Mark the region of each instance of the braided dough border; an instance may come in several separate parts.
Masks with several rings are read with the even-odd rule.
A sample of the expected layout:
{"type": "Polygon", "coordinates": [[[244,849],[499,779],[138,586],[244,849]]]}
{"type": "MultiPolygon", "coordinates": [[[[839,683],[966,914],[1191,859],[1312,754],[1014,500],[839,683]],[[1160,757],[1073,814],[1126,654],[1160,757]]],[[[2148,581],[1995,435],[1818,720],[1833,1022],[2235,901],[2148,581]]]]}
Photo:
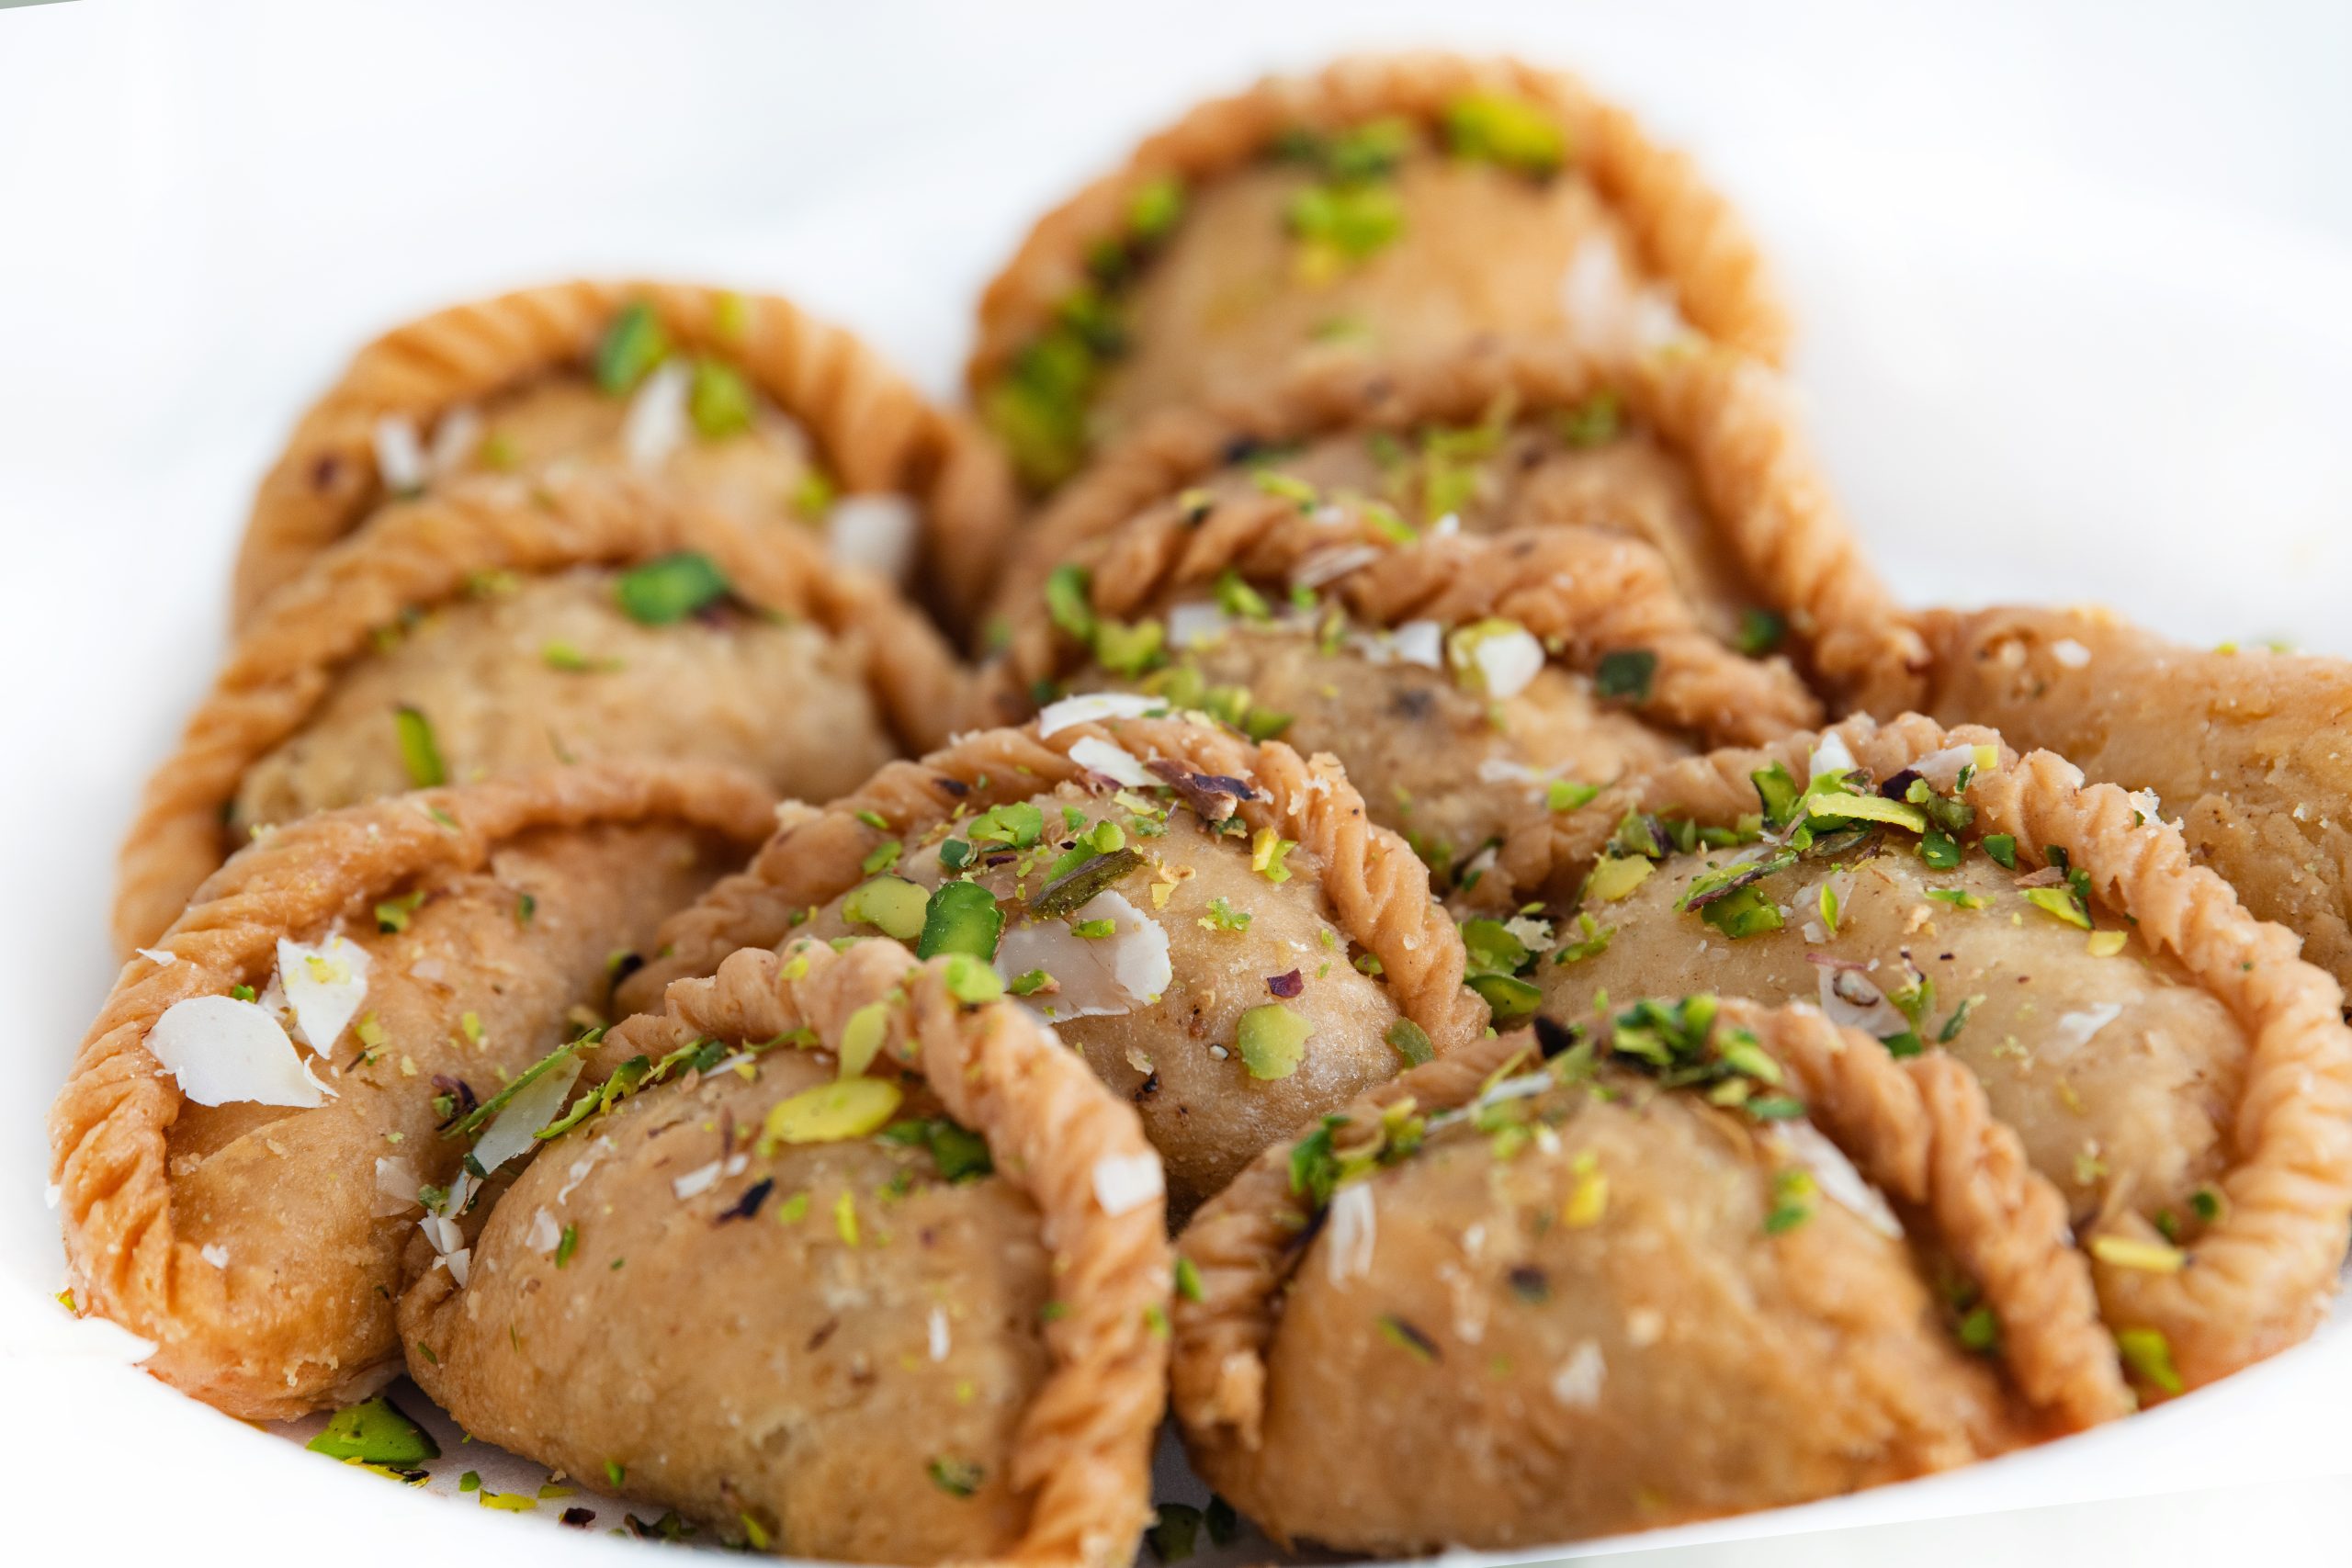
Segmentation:
{"type": "Polygon", "coordinates": [[[263,984],[277,963],[276,942],[362,912],[385,890],[428,872],[473,870],[486,863],[496,845],[525,832],[674,819],[746,844],[757,841],[774,821],[771,795],[736,770],[702,765],[607,761],[415,794],[305,818],[253,842],[210,876],[158,942],[174,962],[136,955],[127,964],[81,1045],[49,1117],[53,1179],[59,1185],[68,1267],[85,1292],[83,1306],[165,1347],[150,1369],[164,1371],[175,1345],[203,1334],[203,1301],[221,1295],[223,1275],[175,1239],[165,1138],[184,1102],[175,1079],[161,1069],[143,1043],[152,1025],[175,1002],[263,984]]]}
{"type": "MultiPolygon", "coordinates": [[[[1982,1286],[2005,1331],[2004,1371],[2018,1395],[2057,1431],[2075,1430],[2129,1412],[2132,1405],[2098,1310],[2085,1260],[2067,1244],[2062,1198],[2028,1166],[2014,1134],[1993,1119],[1973,1076],[1938,1053],[1900,1063],[1860,1032],[1839,1030],[1804,1004],[1776,1010],[1725,1001],[1717,1027],[1749,1027],[1802,1085],[1814,1124],[1853,1160],[1865,1178],[1911,1206],[1982,1286]]],[[[1202,1280],[1200,1299],[1174,1303],[1170,1394],[1189,1450],[1214,1483],[1259,1448],[1266,1393],[1267,1352],[1279,1327],[1279,1297],[1306,1254],[1295,1243],[1312,1214],[1290,1185],[1288,1144],[1266,1151],[1197,1213],[1177,1244],[1202,1280]]],[[[1422,1111],[1453,1110],[1474,1099],[1487,1077],[1534,1043],[1523,1031],[1487,1039],[1370,1090],[1341,1112],[1355,1122],[1375,1122],[1384,1108],[1408,1097],[1422,1111]]]]}
{"type": "Polygon", "coordinates": [[[1172,758],[1193,772],[1248,779],[1258,792],[1236,812],[1253,830],[1271,828],[1294,840],[1318,864],[1318,883],[1342,931],[1381,959],[1384,983],[1399,1011],[1425,1030],[1440,1054],[1468,1043],[1487,1025],[1487,1005],[1464,986],[1466,959],[1455,924],[1431,898],[1427,869],[1399,837],[1372,823],[1360,796],[1333,759],[1306,759],[1277,741],[1255,744],[1211,725],[1177,719],[1117,718],[1068,726],[1041,739],[1031,727],[970,735],[921,760],[890,763],[861,789],[820,811],[792,815],[740,874],[722,879],[700,900],[662,923],[654,959],[628,979],[619,994],[622,1006],[641,1010],[674,978],[713,972],[737,948],[776,946],[787,938],[795,913],[829,902],[864,880],[863,861],[878,844],[924,831],[963,807],[975,812],[1029,796],[1085,774],[1067,753],[1089,737],[1123,746],[1140,759],[1172,758]]]}
{"type": "MultiPolygon", "coordinates": [[[[2089,877],[2100,901],[2126,915],[2149,945],[2170,953],[2232,1014],[2249,1043],[2230,1136],[2238,1161],[2220,1180],[2226,1209],[2188,1249],[2188,1265],[2173,1274],[2093,1263],[2106,1319],[2118,1329],[2154,1328],[2165,1334],[2184,1386],[2199,1387],[2301,1340],[2315,1327],[2334,1290],[2352,1223],[2352,1041],[2337,981],[2299,956],[2301,938],[2248,912],[2224,880],[2193,863],[2178,830],[2155,820],[2134,826],[2141,810],[2120,786],[2087,783],[2078,768],[2046,750],[2019,755],[1982,727],[1943,728],[1916,714],[1882,725],[1859,716],[1833,728],[1860,764],[1882,780],[1949,746],[1992,744],[1999,749],[1997,766],[1976,773],[1964,796],[1979,816],[1972,832],[2013,834],[2021,865],[2043,866],[2053,845],[2089,877]]],[[[1681,761],[1609,791],[1562,822],[1539,849],[1556,893],[1572,867],[1588,866],[1627,808],[1675,809],[1706,823],[1729,823],[1756,806],[1749,773],[1778,761],[1801,776],[1818,737],[1799,734],[1756,750],[1725,750],[1681,761]]],[[[2127,1213],[2107,1221],[2109,1232],[2152,1243],[2162,1239],[2146,1221],[2127,1213]]]]}
{"type": "MultiPolygon", "coordinates": [[[[1079,1056],[1053,1042],[1019,1006],[1000,1002],[976,1010],[960,1008],[945,987],[946,959],[922,964],[898,943],[877,937],[838,953],[822,942],[794,944],[795,980],[778,953],[749,948],[731,954],[711,978],[681,980],[667,988],[662,1013],[636,1015],[609,1032],[623,1055],[660,1055],[700,1039],[764,1040],[808,1027],[831,1048],[858,1009],[878,1001],[888,1007],[887,1044],[874,1066],[925,1080],[955,1120],[984,1135],[999,1170],[1036,1201],[1065,1315],[1041,1325],[1052,1364],[1016,1430],[1009,1471],[1013,1487],[1034,1494],[1026,1530],[1001,1562],[1027,1567],[1120,1568],[1149,1516],[1150,1450],[1166,1400],[1165,1350],[1150,1322],[1169,1307],[1171,1260],[1159,1199],[1112,1214],[1099,1201],[1092,1175],[1101,1160],[1157,1159],[1132,1109],[1109,1094],[1079,1056]]],[[[402,1301],[403,1325],[416,1323],[458,1288],[446,1272],[435,1271],[402,1301]]],[[[419,1380],[431,1393],[431,1366],[418,1366],[419,1380]]]]}
{"type": "Polygon", "coordinates": [[[383,503],[372,438],[379,418],[399,414],[419,421],[586,360],[607,321],[628,302],[648,302],[674,343],[737,365],[761,391],[806,426],[847,491],[901,492],[922,504],[926,586],[939,594],[944,614],[960,621],[982,600],[1010,531],[1015,502],[1009,471],[992,446],[959,415],[933,406],[862,340],[777,297],[659,281],[571,280],[449,307],[396,327],[360,349],[335,384],[307,412],[258,491],[234,570],[232,623],[242,625],[311,558],[383,503]]]}
{"type": "Polygon", "coordinates": [[[1474,423],[1510,399],[1522,411],[1575,407],[1600,389],[1616,392],[1633,415],[1652,426],[1689,461],[1720,541],[1769,606],[1786,616],[1808,652],[1811,673],[1838,694],[1865,685],[1886,669],[1925,669],[1928,649],[1853,536],[1804,437],[1785,385],[1757,362],[1705,346],[1615,364],[1558,338],[1477,342],[1453,353],[1383,368],[1317,365],[1293,372],[1263,396],[1159,413],[1070,481],[1023,532],[1001,575],[994,609],[1018,626],[1055,566],[1151,507],[1224,467],[1237,440],[1279,446],[1358,427],[1405,434],[1422,424],[1474,423]]]}
{"type": "Polygon", "coordinates": [[[1575,77],[1510,59],[1477,60],[1434,52],[1342,57],[1311,76],[1268,77],[1237,95],[1207,100],[1136,147],[1125,166],[1091,182],[1037,221],[1012,259],[987,287],[977,311],[977,342],[966,375],[974,396],[1051,322],[1061,299],[1089,280],[1086,260],[1096,241],[1122,233],[1136,194],[1170,175],[1195,186],[1253,162],[1285,131],[1300,127],[1339,129],[1390,114],[1434,120],[1452,98],[1478,88],[1499,91],[1552,107],[1568,130],[1574,166],[1589,175],[1632,234],[1645,262],[1674,287],[1683,315],[1712,338],[1772,364],[1785,358],[1792,329],[1758,244],[1728,200],[1705,182],[1689,155],[1654,144],[1630,113],[1593,94],[1575,77]]]}
{"type": "MultiPolygon", "coordinates": [[[[1498,536],[1453,535],[1400,545],[1344,502],[1306,514],[1279,497],[1251,495],[1224,501],[1195,525],[1171,503],[1157,507],[1112,534],[1086,540],[1068,559],[1089,570],[1091,601],[1098,613],[1129,619],[1233,569],[1256,581],[1288,581],[1303,566],[1341,551],[1374,551],[1367,563],[1324,581],[1358,621],[1385,627],[1422,617],[1452,626],[1491,615],[1515,620],[1545,644],[1555,660],[1589,675],[1610,650],[1644,649],[1658,658],[1649,691],[1632,707],[1662,727],[1695,733],[1708,745],[1753,744],[1821,723],[1822,709],[1783,658],[1758,660],[1738,655],[1702,630],[1672,581],[1663,554],[1643,541],[1596,527],[1548,526],[1498,536]]],[[[1047,618],[1022,617],[1004,660],[987,672],[996,710],[1011,719],[1026,714],[1035,682],[1064,676],[1085,661],[1085,649],[1047,618]]]]}
{"type": "Polygon", "coordinates": [[[331,546],[251,620],[185,730],[178,750],[151,775],[120,852],[112,926],[119,953],[153,940],[228,852],[220,821],[248,767],[299,730],[327,697],[344,666],[368,650],[371,633],[407,611],[457,600],[476,574],[492,570],[543,575],[582,565],[621,565],[686,548],[711,555],[740,595],[761,609],[807,615],[831,635],[851,640],[892,729],[910,750],[938,745],[967,704],[967,678],[933,628],[876,578],[830,562],[814,544],[787,529],[758,531],[709,509],[684,505],[665,491],[610,475],[576,472],[538,483],[492,475],[384,509],[362,530],[331,546]]]}

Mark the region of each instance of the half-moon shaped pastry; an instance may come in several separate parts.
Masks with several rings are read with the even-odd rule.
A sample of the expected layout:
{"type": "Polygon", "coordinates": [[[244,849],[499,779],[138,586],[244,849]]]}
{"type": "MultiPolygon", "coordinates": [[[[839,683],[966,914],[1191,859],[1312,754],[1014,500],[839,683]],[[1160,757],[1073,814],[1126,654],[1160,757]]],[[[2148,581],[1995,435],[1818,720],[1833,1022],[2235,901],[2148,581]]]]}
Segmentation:
{"type": "Polygon", "coordinates": [[[1132,428],[1151,412],[1243,392],[1303,355],[1393,360],[1451,348],[1472,337],[1568,328],[1618,353],[1698,331],[1746,353],[1778,361],[1789,327],[1746,226],[1683,155],[1655,146],[1625,111],[1594,97],[1575,80],[1513,62],[1416,54],[1345,59],[1309,77],[1268,79],[1239,96],[1204,103],[1136,148],[1126,167],[1091,185],[1042,220],[983,296],[968,378],[975,400],[1032,487],[1046,490],[1079,470],[1093,443],[1132,428]]]}
{"type": "Polygon", "coordinates": [[[878,579],[838,565],[793,530],[750,527],[716,510],[610,475],[578,473],[540,482],[481,476],[383,509],[364,529],[327,548],[250,622],[173,756],[153,775],[123,850],[114,926],[123,950],[152,940],[235,844],[302,816],[406,790],[579,761],[637,756],[735,765],[786,796],[828,798],[852,787],[891,757],[939,742],[962,704],[963,679],[945,643],[878,579]]]}
{"type": "Polygon", "coordinates": [[[1749,659],[1701,630],[1657,549],[1610,529],[1573,525],[1400,541],[1362,506],[1334,501],[1306,513],[1288,498],[1256,492],[1214,507],[1201,518],[1161,510],[1082,545],[1055,575],[989,677],[1002,716],[1017,719],[1039,691],[1066,681],[1082,690],[1127,683],[1190,707],[1208,707],[1250,731],[1338,757],[1379,823],[1402,834],[1430,866],[1442,892],[1501,904],[1512,891],[1485,865],[1517,824],[1589,798],[1596,787],[1704,745],[1752,743],[1819,723],[1820,707],[1783,658],[1749,659]]]}
{"type": "MultiPolygon", "coordinates": [[[[1973,612],[1936,611],[1917,618],[1933,657],[1924,688],[1901,691],[1902,701],[1949,724],[1980,723],[1997,728],[2018,745],[2047,749],[2071,759],[2091,777],[2158,796],[2165,815],[2177,818],[2192,854],[2232,884],[2251,911],[2302,933],[2305,956],[2345,981],[2352,979],[2352,775],[2341,737],[2352,730],[2352,663],[2328,657],[2187,647],[2098,611],[1997,608],[1973,612]]],[[[1890,716],[1887,697],[1871,696],[1871,711],[1890,716]]]]}
{"type": "Polygon", "coordinates": [[[1590,1041],[1556,1025],[1487,1040],[1376,1089],[1297,1142],[1270,1151],[1196,1217],[1181,1240],[1171,1388],[1190,1453],[1204,1478],[1277,1538],[1391,1556],[1453,1546],[1509,1549],[1809,1500],[1951,1467],[2125,1413],[2132,1406],[2081,1257],[2067,1245],[2059,1199],[2029,1168],[1965,1069],[1937,1054],[1898,1064],[1874,1042],[1800,1007],[1775,1011],[1704,996],[1634,1005],[1590,1041]]]}
{"type": "Polygon", "coordinates": [[[1559,526],[1603,528],[1654,547],[1700,628],[1725,645],[1764,654],[1786,646],[1811,682],[1838,696],[1884,671],[1919,666],[1925,651],[1832,502],[1780,382],[1757,363],[1709,348],[1617,364],[1553,338],[1485,344],[1375,371],[1332,367],[1301,372],[1250,400],[1162,413],[1112,450],[1057,497],[1018,537],[1000,585],[994,623],[1010,628],[1032,617],[1051,574],[1093,542],[1129,527],[1213,526],[1226,508],[1286,501],[1302,513],[1363,516],[1396,543],[1559,526]]]}
{"type": "Polygon", "coordinates": [[[919,539],[934,607],[963,614],[980,602],[1010,519],[1013,495],[1001,459],[960,418],[933,406],[865,344],[777,298],[683,284],[579,281],[536,288],[448,308],[394,329],[359,351],[336,384],[310,409],[259,490],[235,571],[233,618],[242,623],[316,554],[390,502],[484,469],[534,477],[582,466],[636,471],[750,524],[823,526],[839,557],[893,574],[919,539]]]}
{"type": "Polygon", "coordinates": [[[622,991],[624,1005],[643,1007],[671,977],[708,973],[739,946],[774,946],[797,932],[831,939],[884,934],[914,943],[923,956],[960,951],[992,963],[1009,986],[1136,1108],[1167,1164],[1172,1207],[1181,1213],[1216,1190],[1260,1148],[1411,1061],[1475,1039],[1488,1018],[1485,1003],[1463,987],[1464,954],[1452,920],[1430,900],[1428,873],[1404,842],[1371,823],[1358,794],[1330,758],[1305,759],[1278,741],[1254,745],[1203,716],[1167,718],[1164,700],[1112,693],[1068,699],[1023,729],[982,732],[914,762],[895,763],[826,810],[791,817],[746,869],[662,925],[657,955],[622,991]]]}
{"type": "Polygon", "coordinates": [[[452,1184],[464,1150],[441,1132],[597,1017],[612,979],[664,914],[688,901],[774,823],[771,797],[742,774],[706,766],[609,763],[428,791],[307,818],[257,840],[206,882],[187,911],[128,964],[82,1045],[50,1118],[70,1275],[84,1307],[158,1343],[148,1370],[227,1412],[250,1418],[288,1417],[353,1396],[398,1370],[391,1298],[423,1192],[452,1184]]]}
{"type": "Polygon", "coordinates": [[[2333,977],[2298,958],[2292,933],[2254,919],[2149,805],[2044,751],[2018,757],[1994,732],[1907,716],[1883,728],[1859,717],[1823,734],[1680,761],[1604,795],[1555,832],[1577,844],[1557,862],[1572,913],[1557,929],[1564,944],[1525,965],[1552,1017],[1583,1019],[1600,996],[1645,995],[1667,978],[1701,975],[1722,992],[1775,1001],[1804,998],[1907,1054],[1935,1043],[1969,1066],[2089,1243],[2109,1321],[2131,1347],[2165,1347],[2136,1368],[2151,1393],[2202,1384],[2303,1337],[2333,1291],[2352,1220],[2352,1043],[2333,977]]]}
{"type": "Polygon", "coordinates": [[[432,1268],[400,1305],[412,1376],[467,1429],[586,1483],[674,1507],[730,1540],[801,1557],[894,1563],[1003,1562],[1106,1568],[1127,1562],[1148,1513],[1149,1453],[1164,1400],[1169,1270],[1160,1168],[1133,1114],[1023,1010],[997,999],[987,968],[967,956],[919,964],[898,944],[876,940],[838,953],[820,942],[736,953],[713,978],[673,986],[665,1010],[617,1025],[599,1054],[647,1063],[694,1055],[701,1070],[624,1098],[591,1093],[605,1109],[549,1143],[488,1215],[462,1289],[446,1268],[432,1268]]]}

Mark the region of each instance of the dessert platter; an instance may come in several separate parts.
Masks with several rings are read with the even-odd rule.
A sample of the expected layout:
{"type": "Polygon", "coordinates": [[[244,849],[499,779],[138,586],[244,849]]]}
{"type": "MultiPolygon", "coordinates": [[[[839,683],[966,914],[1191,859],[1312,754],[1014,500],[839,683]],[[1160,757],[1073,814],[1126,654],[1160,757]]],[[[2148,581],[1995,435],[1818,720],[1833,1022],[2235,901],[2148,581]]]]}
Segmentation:
{"type": "Polygon", "coordinates": [[[1907,603],[1887,588],[1820,469],[1782,367],[1798,333],[1757,239],[1692,160],[1566,73],[1510,59],[1357,56],[1197,105],[1043,216],[978,297],[964,398],[932,400],[871,348],[782,297],[687,281],[572,279],[447,306],[364,344],[285,439],[231,564],[232,640],[123,835],[111,930],[122,963],[48,1116],[70,1310],[136,1335],[154,1379],[349,1467],[590,1530],[826,1560],[911,1564],[1518,1553],[1849,1495],[2127,1427],[2299,1345],[2327,1318],[2352,1231],[2352,853],[2345,660],[2180,642],[2104,612],[1907,603]]]}

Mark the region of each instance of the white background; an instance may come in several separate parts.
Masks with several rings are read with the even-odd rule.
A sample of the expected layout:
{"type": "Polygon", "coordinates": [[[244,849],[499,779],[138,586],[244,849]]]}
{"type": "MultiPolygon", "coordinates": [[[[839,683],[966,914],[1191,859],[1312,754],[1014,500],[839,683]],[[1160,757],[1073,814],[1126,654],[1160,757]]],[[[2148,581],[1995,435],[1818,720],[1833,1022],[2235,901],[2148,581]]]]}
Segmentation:
{"type": "MultiPolygon", "coordinates": [[[[9,571],[0,641],[8,683],[0,991],[17,1010],[15,1092],[0,1097],[0,1450],[10,1561],[187,1553],[200,1562],[372,1561],[446,1549],[582,1562],[600,1546],[331,1469],[117,1370],[48,1300],[59,1265],[41,1187],[40,1114],[111,975],[102,927],[115,836],[216,656],[229,549],[252,484],[295,415],[365,335],[447,300],[578,271],[651,271],[782,290],[870,335],[935,391],[953,389],[972,296],[1036,212],[1196,96],[1357,44],[1499,46],[1579,69],[1700,156],[1766,235],[1801,313],[1803,385],[1834,478],[1892,578],[1914,599],[2107,599],[2196,640],[2283,636],[2352,652],[2342,601],[2352,561],[2352,6],[2153,5],[1462,4],[908,5],[345,3],[62,6],[0,11],[0,518],[9,571]]],[[[1700,1533],[1705,1538],[1988,1510],[2075,1506],[1667,1553],[1676,1562],[2209,1561],[2343,1561],[2344,1472],[2352,1472],[2352,1335],[2342,1331],[2242,1379],[2121,1427],[1939,1482],[1700,1533]]]]}

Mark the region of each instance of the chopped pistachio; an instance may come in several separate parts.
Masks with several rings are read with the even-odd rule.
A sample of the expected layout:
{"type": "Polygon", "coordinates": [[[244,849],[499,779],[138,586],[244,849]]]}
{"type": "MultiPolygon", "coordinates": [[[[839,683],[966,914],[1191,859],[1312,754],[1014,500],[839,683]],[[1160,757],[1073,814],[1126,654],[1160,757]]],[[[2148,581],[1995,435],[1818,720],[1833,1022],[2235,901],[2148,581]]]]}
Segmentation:
{"type": "Polygon", "coordinates": [[[336,1410],[325,1427],[306,1445],[308,1450],[334,1459],[397,1468],[411,1468],[440,1456],[441,1450],[431,1435],[387,1397],[379,1396],[336,1410]]]}
{"type": "Polygon", "coordinates": [[[1252,1008],[1241,1014],[1237,1033],[1237,1049],[1250,1077],[1263,1080],[1286,1078],[1295,1072],[1304,1057],[1306,1042],[1313,1032],[1312,1022],[1278,1001],[1252,1008]]]}
{"type": "Polygon", "coordinates": [[[429,720],[419,708],[404,705],[396,708],[394,716],[396,738],[402,764],[413,788],[435,788],[447,783],[447,770],[429,720]]]}
{"type": "Polygon", "coordinates": [[[819,1085],[782,1100],[768,1111],[763,1125],[763,1142],[771,1145],[837,1142],[869,1135],[887,1123],[903,1100],[899,1085],[890,1079],[857,1077],[819,1085]]]}
{"type": "Polygon", "coordinates": [[[1400,1017],[1390,1024],[1384,1036],[1385,1041],[1410,1066],[1418,1066],[1434,1059],[1434,1045],[1426,1031],[1410,1019],[1400,1017]]]}
{"type": "Polygon", "coordinates": [[[985,963],[994,957],[1005,919],[992,894],[974,882],[950,882],[931,894],[919,922],[918,957],[926,959],[944,953],[965,954],[985,963]]]}
{"type": "Polygon", "coordinates": [[[1447,104],[1442,114],[1442,129],[1447,149],[1458,157],[1492,162],[1512,171],[1536,177],[1552,175],[1563,166],[1568,152],[1566,130],[1542,106],[1506,93],[1484,90],[1467,93],[1447,104]]]}
{"type": "Polygon", "coordinates": [[[871,926],[897,941],[912,942],[925,931],[928,897],[921,886],[897,875],[881,875],[860,885],[846,895],[841,909],[844,919],[871,926]]]}
{"type": "Polygon", "coordinates": [[[593,359],[594,377],[601,391],[618,397],[630,391],[671,353],[669,339],[650,302],[639,300],[630,302],[616,314],[597,344],[593,359]]]}
{"type": "Polygon", "coordinates": [[[622,574],[616,582],[616,597],[620,609],[633,621],[648,626],[675,624],[722,598],[731,590],[729,581],[711,557],[696,551],[681,551],[652,560],[622,574]]]}

